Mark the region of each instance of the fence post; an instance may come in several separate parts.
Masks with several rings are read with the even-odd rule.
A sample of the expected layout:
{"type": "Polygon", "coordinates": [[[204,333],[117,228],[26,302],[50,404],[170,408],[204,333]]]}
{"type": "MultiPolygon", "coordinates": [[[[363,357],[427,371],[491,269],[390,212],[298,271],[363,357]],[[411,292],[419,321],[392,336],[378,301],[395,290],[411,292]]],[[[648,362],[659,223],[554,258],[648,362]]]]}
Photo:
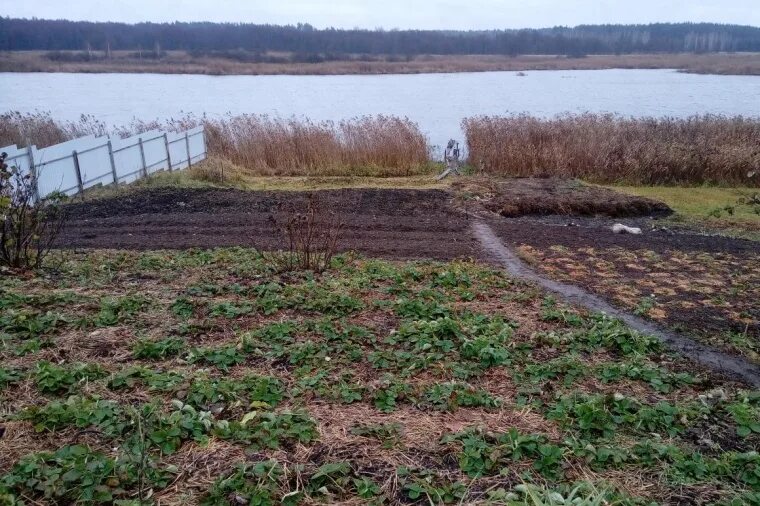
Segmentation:
{"type": "Polygon", "coordinates": [[[203,150],[203,154],[204,158],[207,158],[208,153],[207,152],[207,148],[205,136],[205,128],[201,131],[201,135],[203,150]]]}
{"type": "Polygon", "coordinates": [[[138,140],[138,142],[140,153],[142,165],[143,177],[147,177],[148,175],[147,171],[147,167],[144,149],[142,138],[140,137],[138,140]]]}
{"type": "Polygon", "coordinates": [[[30,166],[29,171],[32,181],[34,192],[35,203],[40,201],[40,195],[38,181],[38,176],[33,154],[33,147],[30,143],[27,148],[27,154],[29,161],[30,166]]]}
{"type": "Polygon", "coordinates": [[[80,166],[77,150],[73,150],[72,154],[78,185],[79,192],[84,200],[84,189],[82,176],[80,166]]]}
{"type": "Polygon", "coordinates": [[[118,178],[116,168],[112,144],[110,138],[107,143],[108,152],[109,156],[114,185],[118,185],[118,178]]]}
{"type": "Polygon", "coordinates": [[[172,164],[170,150],[170,146],[168,140],[168,134],[165,132],[163,136],[166,151],[168,167],[168,171],[171,172],[172,170],[172,164]]]}
{"type": "Polygon", "coordinates": [[[189,139],[188,133],[186,130],[185,135],[185,141],[187,157],[188,168],[190,168],[191,164],[191,155],[189,139]]]}

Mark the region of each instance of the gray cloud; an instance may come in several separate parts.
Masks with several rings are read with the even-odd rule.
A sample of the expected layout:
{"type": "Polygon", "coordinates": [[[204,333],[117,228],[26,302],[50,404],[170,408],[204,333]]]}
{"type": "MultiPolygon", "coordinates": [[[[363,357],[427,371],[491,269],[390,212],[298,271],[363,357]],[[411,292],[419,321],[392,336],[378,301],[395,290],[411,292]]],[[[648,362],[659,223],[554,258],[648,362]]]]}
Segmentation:
{"type": "Polygon", "coordinates": [[[105,0],[0,0],[0,15],[17,17],[61,18],[80,20],[137,22],[144,21],[223,21],[284,24],[308,22],[318,27],[329,27],[463,29],[513,28],[606,23],[645,23],[661,21],[703,21],[760,25],[760,11],[755,0],[531,0],[323,0],[281,0],[276,3],[271,0],[105,0]]]}

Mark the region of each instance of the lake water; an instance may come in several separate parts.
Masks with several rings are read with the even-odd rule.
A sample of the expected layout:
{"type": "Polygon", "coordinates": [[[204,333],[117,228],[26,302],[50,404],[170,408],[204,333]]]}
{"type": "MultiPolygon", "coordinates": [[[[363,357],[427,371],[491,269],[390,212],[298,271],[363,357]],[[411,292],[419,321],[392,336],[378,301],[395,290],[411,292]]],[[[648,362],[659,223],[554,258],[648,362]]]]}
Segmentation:
{"type": "Polygon", "coordinates": [[[0,73],[0,107],[4,110],[34,111],[47,110],[57,119],[76,120],[82,113],[91,114],[111,125],[127,124],[135,117],[146,120],[171,118],[186,113],[220,116],[226,113],[263,113],[285,117],[304,116],[316,120],[339,120],[367,114],[388,114],[406,116],[418,123],[435,145],[442,145],[451,137],[461,137],[460,122],[466,116],[526,113],[544,117],[569,112],[607,112],[636,116],[683,116],[706,113],[753,116],[760,116],[760,76],[718,76],[685,74],[670,70],[598,70],[594,71],[529,71],[522,77],[513,72],[364,76],[205,76],[200,75],[0,73]]]}

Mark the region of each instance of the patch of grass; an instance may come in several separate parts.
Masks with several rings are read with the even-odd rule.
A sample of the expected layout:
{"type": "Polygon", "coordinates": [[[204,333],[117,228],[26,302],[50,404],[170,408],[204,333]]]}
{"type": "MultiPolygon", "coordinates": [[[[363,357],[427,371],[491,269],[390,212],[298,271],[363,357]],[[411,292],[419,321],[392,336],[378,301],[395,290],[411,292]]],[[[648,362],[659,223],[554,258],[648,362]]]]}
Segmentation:
{"type": "Polygon", "coordinates": [[[760,240],[760,203],[754,204],[747,203],[756,195],[760,194],[760,189],[745,187],[693,187],[649,186],[614,186],[615,190],[664,202],[678,214],[668,220],[724,231],[733,235],[739,235],[760,240]]]}
{"type": "Polygon", "coordinates": [[[231,188],[254,191],[295,191],[352,188],[391,189],[445,189],[451,185],[452,180],[435,181],[434,175],[442,170],[434,163],[424,175],[394,176],[386,177],[366,175],[318,176],[265,176],[244,174],[239,168],[230,169],[235,176],[222,176],[212,177],[216,168],[209,168],[202,162],[189,170],[155,173],[130,185],[97,187],[86,190],[86,199],[109,198],[126,195],[147,188],[231,188]]]}

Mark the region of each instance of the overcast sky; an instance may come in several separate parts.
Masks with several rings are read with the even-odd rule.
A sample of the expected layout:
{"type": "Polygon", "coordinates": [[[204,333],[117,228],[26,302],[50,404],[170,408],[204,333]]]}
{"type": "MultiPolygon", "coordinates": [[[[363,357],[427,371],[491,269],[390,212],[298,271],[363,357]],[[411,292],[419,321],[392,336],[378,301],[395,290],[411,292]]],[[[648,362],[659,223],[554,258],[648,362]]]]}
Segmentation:
{"type": "Polygon", "coordinates": [[[136,22],[145,21],[227,21],[284,24],[307,22],[319,27],[463,29],[514,28],[607,23],[645,23],[663,21],[702,21],[760,25],[760,0],[319,0],[16,0],[0,0],[0,15],[15,17],[61,18],[79,20],[136,22]]]}

